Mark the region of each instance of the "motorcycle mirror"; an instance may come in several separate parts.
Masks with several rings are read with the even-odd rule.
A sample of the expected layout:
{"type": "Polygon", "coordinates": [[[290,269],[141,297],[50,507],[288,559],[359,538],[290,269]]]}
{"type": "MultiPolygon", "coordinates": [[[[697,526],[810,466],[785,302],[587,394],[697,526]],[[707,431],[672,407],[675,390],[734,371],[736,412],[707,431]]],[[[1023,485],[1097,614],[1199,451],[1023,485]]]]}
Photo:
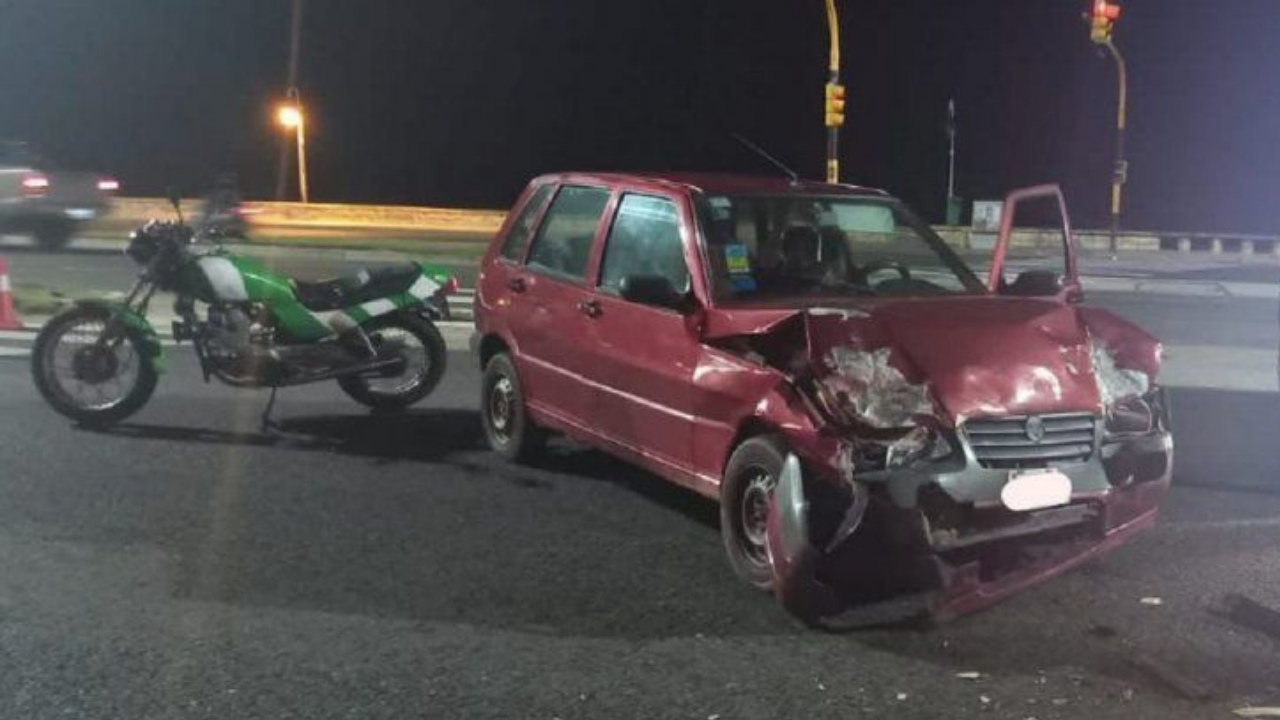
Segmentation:
{"type": "Polygon", "coordinates": [[[183,222],[183,218],[181,206],[181,199],[180,194],[175,187],[171,186],[168,189],[167,196],[170,203],[174,209],[178,217],[179,222],[183,222]]]}

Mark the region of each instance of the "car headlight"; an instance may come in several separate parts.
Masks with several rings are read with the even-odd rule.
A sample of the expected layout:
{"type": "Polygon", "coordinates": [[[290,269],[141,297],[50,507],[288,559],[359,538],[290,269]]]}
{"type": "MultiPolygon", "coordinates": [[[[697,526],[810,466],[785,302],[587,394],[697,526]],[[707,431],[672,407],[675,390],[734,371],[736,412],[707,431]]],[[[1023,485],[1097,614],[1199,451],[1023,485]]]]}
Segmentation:
{"type": "Polygon", "coordinates": [[[1144,397],[1127,397],[1116,401],[1106,408],[1105,423],[1105,431],[1108,436],[1141,435],[1150,433],[1156,428],[1156,412],[1148,398],[1144,397]]]}

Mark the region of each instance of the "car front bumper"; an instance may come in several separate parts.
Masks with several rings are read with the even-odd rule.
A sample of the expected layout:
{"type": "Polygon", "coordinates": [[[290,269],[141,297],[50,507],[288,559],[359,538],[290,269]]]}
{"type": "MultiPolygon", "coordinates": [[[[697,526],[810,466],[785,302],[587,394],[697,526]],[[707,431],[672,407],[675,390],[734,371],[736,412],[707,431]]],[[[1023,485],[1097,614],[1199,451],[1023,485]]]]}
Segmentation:
{"type": "Polygon", "coordinates": [[[770,518],[770,546],[776,591],[784,606],[797,615],[828,615],[850,604],[842,598],[883,596],[901,592],[933,591],[931,611],[941,621],[977,611],[1101,555],[1154,524],[1160,503],[1170,484],[1174,446],[1166,424],[1149,434],[1099,444],[1088,461],[1056,467],[1073,481],[1070,503],[1018,513],[1001,504],[1001,489],[1009,480],[1011,471],[982,466],[962,440],[963,455],[946,462],[860,476],[873,494],[869,502],[836,509],[836,514],[859,512],[860,517],[838,519],[817,497],[806,501],[802,512],[786,507],[788,492],[779,491],[770,518]],[[838,524],[835,542],[797,543],[794,538],[827,539],[838,524]]]}

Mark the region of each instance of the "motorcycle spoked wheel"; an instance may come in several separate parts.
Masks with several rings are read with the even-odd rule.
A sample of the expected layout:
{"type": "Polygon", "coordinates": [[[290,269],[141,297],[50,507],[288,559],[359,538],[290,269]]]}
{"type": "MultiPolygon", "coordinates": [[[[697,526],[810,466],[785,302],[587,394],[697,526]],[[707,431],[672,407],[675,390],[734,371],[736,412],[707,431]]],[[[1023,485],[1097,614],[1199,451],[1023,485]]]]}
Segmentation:
{"type": "Polygon", "coordinates": [[[148,402],[157,384],[157,373],[148,358],[142,336],[134,328],[122,327],[105,343],[98,343],[111,319],[108,311],[92,308],[74,308],[50,320],[39,333],[33,348],[32,367],[36,387],[48,404],[57,412],[87,427],[105,427],[117,423],[135,413],[148,402]]]}
{"type": "Polygon", "coordinates": [[[399,313],[374,320],[364,327],[381,355],[387,343],[394,343],[404,362],[403,368],[396,375],[380,376],[351,375],[338,378],[338,384],[351,398],[364,405],[377,410],[398,410],[405,409],[427,397],[438,385],[446,369],[447,353],[445,342],[438,329],[431,321],[409,313],[399,313]]]}

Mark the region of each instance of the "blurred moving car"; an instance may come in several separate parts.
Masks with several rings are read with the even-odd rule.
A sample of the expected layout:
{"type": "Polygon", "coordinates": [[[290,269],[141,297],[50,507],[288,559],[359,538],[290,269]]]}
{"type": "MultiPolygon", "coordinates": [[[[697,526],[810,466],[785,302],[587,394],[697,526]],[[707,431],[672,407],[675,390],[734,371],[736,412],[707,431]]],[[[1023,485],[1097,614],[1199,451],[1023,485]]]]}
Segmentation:
{"type": "Polygon", "coordinates": [[[547,431],[557,431],[631,461],[720,503],[724,546],[734,571],[751,585],[772,590],[790,612],[810,622],[837,613],[856,598],[934,589],[932,612],[941,617],[971,612],[1108,550],[1153,523],[1172,472],[1172,439],[1164,393],[1156,383],[1162,346],[1151,335],[1105,310],[1083,306],[1074,241],[1061,192],[1051,185],[1010,194],[989,276],[984,280],[900,202],[882,192],[849,186],[731,176],[564,174],[538,178],[527,188],[482,261],[475,303],[474,349],[483,368],[481,419],[490,448],[516,461],[538,453],[547,431]],[[1018,209],[1047,203],[1061,220],[1062,268],[1029,270],[1006,279],[1003,262],[1018,209]]]}
{"type": "Polygon", "coordinates": [[[32,235],[39,244],[48,249],[60,249],[73,237],[79,227],[103,214],[120,186],[115,178],[87,172],[70,172],[56,169],[27,143],[15,141],[0,141],[0,232],[32,235]]]}

